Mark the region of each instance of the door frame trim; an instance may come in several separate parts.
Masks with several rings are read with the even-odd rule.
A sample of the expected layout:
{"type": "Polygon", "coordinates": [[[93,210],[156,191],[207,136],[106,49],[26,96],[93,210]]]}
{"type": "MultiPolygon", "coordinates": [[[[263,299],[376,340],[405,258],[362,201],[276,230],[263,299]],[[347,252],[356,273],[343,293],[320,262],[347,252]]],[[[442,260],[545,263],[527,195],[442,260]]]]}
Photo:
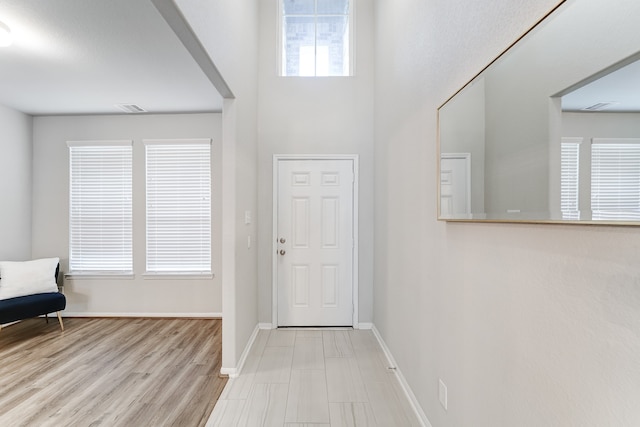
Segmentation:
{"type": "Polygon", "coordinates": [[[277,240],[278,182],[278,162],[288,160],[351,160],[353,164],[354,177],[353,188],[353,244],[352,253],[353,257],[352,288],[352,311],[353,317],[352,321],[354,329],[359,329],[359,290],[358,282],[359,274],[358,262],[359,246],[359,225],[358,221],[359,215],[359,155],[355,154],[317,155],[287,154],[273,154],[272,179],[273,179],[272,196],[272,205],[273,209],[272,214],[272,328],[278,328],[278,313],[277,250],[277,240]]]}
{"type": "MultiPolygon", "coordinates": [[[[464,159],[465,161],[466,177],[467,175],[466,183],[467,187],[466,202],[467,211],[465,214],[466,219],[472,219],[471,198],[471,153],[459,153],[453,152],[451,153],[441,153],[439,165],[439,170],[442,171],[442,160],[447,159],[464,159]]],[[[439,177],[438,196],[438,219],[444,218],[441,213],[441,176],[439,177]]]]}

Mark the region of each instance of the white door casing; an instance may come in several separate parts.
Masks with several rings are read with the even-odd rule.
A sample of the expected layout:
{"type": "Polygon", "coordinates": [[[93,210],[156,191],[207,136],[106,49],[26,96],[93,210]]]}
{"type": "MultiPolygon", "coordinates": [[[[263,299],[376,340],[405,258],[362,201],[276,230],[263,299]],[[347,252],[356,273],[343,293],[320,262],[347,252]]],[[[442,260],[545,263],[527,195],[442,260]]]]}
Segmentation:
{"type": "Polygon", "coordinates": [[[357,326],[357,156],[274,156],[274,267],[273,283],[274,301],[273,314],[275,326],[357,326]]]}
{"type": "Polygon", "coordinates": [[[450,153],[444,153],[441,155],[440,174],[440,210],[439,214],[440,218],[450,218],[467,219],[471,218],[471,214],[470,153],[462,153],[458,154],[450,153]]]}

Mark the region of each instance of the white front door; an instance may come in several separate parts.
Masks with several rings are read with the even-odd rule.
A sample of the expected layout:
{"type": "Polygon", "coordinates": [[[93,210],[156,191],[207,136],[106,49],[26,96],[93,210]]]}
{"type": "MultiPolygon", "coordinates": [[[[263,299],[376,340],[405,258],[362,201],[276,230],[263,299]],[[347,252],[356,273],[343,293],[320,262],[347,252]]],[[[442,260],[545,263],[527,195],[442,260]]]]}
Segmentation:
{"type": "Polygon", "coordinates": [[[454,218],[463,219],[471,217],[470,172],[470,154],[466,153],[460,154],[447,154],[443,153],[441,156],[440,177],[440,218],[454,218]]]}
{"type": "Polygon", "coordinates": [[[277,163],[276,251],[277,309],[277,326],[353,326],[354,200],[354,160],[298,160],[280,159],[277,163]]]}

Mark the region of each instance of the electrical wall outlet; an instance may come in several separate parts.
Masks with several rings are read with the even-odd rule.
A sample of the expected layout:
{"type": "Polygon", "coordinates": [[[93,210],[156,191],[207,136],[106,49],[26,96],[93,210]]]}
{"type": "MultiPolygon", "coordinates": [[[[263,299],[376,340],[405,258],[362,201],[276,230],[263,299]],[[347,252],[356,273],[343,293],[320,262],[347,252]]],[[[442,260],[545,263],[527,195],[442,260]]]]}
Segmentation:
{"type": "Polygon", "coordinates": [[[447,387],[444,382],[440,379],[439,380],[439,384],[438,391],[439,401],[446,411],[448,402],[447,401],[447,387]]]}

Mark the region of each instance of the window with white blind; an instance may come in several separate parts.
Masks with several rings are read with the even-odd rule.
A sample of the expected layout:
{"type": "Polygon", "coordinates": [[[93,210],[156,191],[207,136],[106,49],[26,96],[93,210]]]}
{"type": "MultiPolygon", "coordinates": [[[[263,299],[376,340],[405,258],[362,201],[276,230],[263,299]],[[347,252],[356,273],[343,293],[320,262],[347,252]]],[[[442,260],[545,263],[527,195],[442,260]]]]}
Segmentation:
{"type": "Polygon", "coordinates": [[[583,138],[563,137],[561,144],[561,205],[562,219],[567,220],[580,220],[579,203],[579,154],[580,148],[583,138]]]}
{"type": "Polygon", "coordinates": [[[69,266],[71,274],[129,274],[133,273],[132,260],[132,141],[83,141],[79,142],[68,142],[70,153],[70,241],[69,266]]]}
{"type": "Polygon", "coordinates": [[[280,36],[282,41],[281,58],[281,76],[348,76],[352,74],[352,36],[351,25],[353,13],[352,0],[280,0],[281,20],[280,36]]]}
{"type": "Polygon", "coordinates": [[[145,140],[146,160],[146,269],[148,274],[211,274],[211,139],[189,139],[187,140],[145,140]]]}
{"type": "Polygon", "coordinates": [[[592,220],[640,220],[640,138],[593,138],[591,149],[591,198],[592,220]]]}

